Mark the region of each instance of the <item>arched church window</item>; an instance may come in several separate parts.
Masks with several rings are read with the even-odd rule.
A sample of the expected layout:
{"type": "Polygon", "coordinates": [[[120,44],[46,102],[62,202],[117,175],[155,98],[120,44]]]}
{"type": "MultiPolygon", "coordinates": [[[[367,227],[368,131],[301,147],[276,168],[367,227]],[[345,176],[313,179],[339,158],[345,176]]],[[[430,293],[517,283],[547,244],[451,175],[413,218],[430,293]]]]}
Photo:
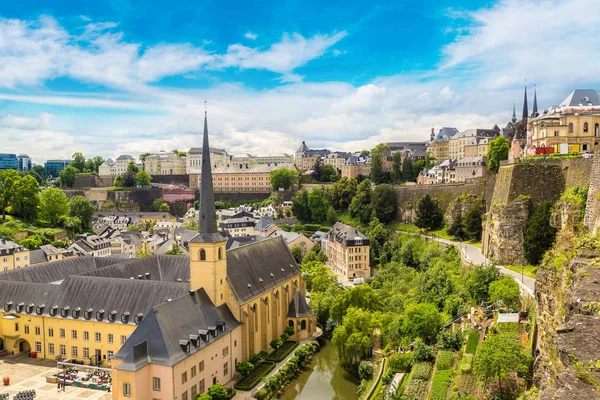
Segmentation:
{"type": "Polygon", "coordinates": [[[306,330],[306,320],[302,320],[301,323],[301,330],[306,330]]]}
{"type": "Polygon", "coordinates": [[[568,126],[568,131],[569,133],[573,133],[573,123],[569,123],[568,126]]]}
{"type": "Polygon", "coordinates": [[[294,326],[294,321],[293,320],[289,320],[289,324],[288,325],[293,328],[294,326]]]}
{"type": "Polygon", "coordinates": [[[595,135],[596,137],[600,136],[600,124],[596,123],[595,126],[595,135]]]}
{"type": "Polygon", "coordinates": [[[585,122],[583,127],[583,131],[586,132],[588,132],[589,126],[587,122],[585,122]]]}
{"type": "Polygon", "coordinates": [[[202,261],[206,260],[206,253],[205,249],[201,249],[200,252],[200,260],[202,261]]]}

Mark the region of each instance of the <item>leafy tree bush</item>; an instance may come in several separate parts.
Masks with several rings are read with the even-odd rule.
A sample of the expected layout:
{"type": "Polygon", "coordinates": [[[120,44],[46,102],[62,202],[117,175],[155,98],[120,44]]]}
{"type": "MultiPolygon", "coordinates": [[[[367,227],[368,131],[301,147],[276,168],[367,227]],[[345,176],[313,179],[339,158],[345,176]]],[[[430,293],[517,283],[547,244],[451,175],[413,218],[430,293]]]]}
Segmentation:
{"type": "Polygon", "coordinates": [[[284,334],[285,332],[288,336],[289,337],[294,335],[295,333],[295,329],[293,327],[289,326],[287,326],[284,330],[284,334]]]}
{"type": "Polygon", "coordinates": [[[481,204],[475,203],[468,208],[465,213],[463,222],[464,226],[464,231],[468,237],[474,240],[481,240],[482,230],[482,209],[481,204]]]}
{"type": "Polygon", "coordinates": [[[12,203],[12,213],[26,220],[35,218],[37,213],[40,200],[39,194],[40,188],[38,181],[32,175],[27,175],[15,181],[15,194],[12,203]]]}
{"type": "Polygon", "coordinates": [[[61,190],[57,188],[50,188],[43,191],[41,195],[40,206],[40,217],[47,221],[53,226],[57,226],[60,218],[66,216],[69,212],[69,203],[66,194],[61,190]]]}
{"type": "Polygon", "coordinates": [[[326,192],[326,196],[333,209],[339,211],[344,211],[348,209],[352,200],[356,194],[358,183],[356,179],[344,177],[332,185],[326,192]]]}
{"type": "Polygon", "coordinates": [[[270,172],[270,182],[272,187],[276,192],[280,188],[287,190],[293,188],[297,184],[299,179],[299,175],[297,171],[286,168],[279,168],[270,172]]]}
{"type": "Polygon", "coordinates": [[[147,172],[142,170],[137,173],[135,178],[136,180],[136,185],[138,186],[145,187],[150,185],[151,181],[151,177],[147,172]]]}
{"type": "Polygon", "coordinates": [[[237,364],[235,368],[238,373],[243,377],[247,376],[252,370],[255,366],[253,364],[247,361],[243,362],[241,362],[237,364]]]}
{"type": "Polygon", "coordinates": [[[529,358],[523,351],[518,337],[511,333],[502,333],[488,336],[478,351],[475,361],[475,371],[486,380],[497,377],[500,388],[502,387],[502,379],[507,377],[512,372],[525,372],[529,367],[529,358]]]}
{"type": "Polygon", "coordinates": [[[272,340],[269,345],[271,345],[269,346],[275,350],[279,349],[282,346],[283,342],[280,338],[276,338],[272,340]]]}
{"type": "Polygon", "coordinates": [[[356,195],[352,200],[349,208],[351,217],[357,217],[362,223],[366,224],[370,221],[372,214],[373,209],[372,200],[373,192],[371,186],[372,182],[367,178],[358,185],[356,195]]]}
{"type": "Polygon", "coordinates": [[[464,342],[464,336],[463,332],[457,331],[442,331],[437,337],[437,347],[441,349],[452,350],[458,351],[462,346],[464,342]]]}
{"type": "Polygon", "coordinates": [[[489,146],[487,157],[487,166],[489,171],[493,172],[497,172],[500,165],[500,161],[507,160],[508,158],[510,146],[510,141],[502,135],[490,141],[489,146]]]}
{"type": "Polygon", "coordinates": [[[91,228],[91,223],[93,215],[95,210],[95,206],[86,198],[82,196],[75,196],[69,200],[70,212],[71,217],[77,217],[81,222],[82,229],[87,230],[91,228]]]}
{"type": "Polygon", "coordinates": [[[437,200],[432,199],[430,195],[427,195],[421,199],[418,204],[416,219],[415,224],[419,227],[425,229],[435,229],[441,227],[443,223],[443,215],[437,200]]]}
{"type": "Polygon", "coordinates": [[[454,358],[454,352],[450,351],[440,351],[438,354],[437,358],[436,365],[437,370],[447,370],[451,369],[454,358]]]}
{"type": "Polygon", "coordinates": [[[372,378],[373,376],[373,367],[372,362],[368,361],[361,361],[358,368],[358,375],[360,380],[368,380],[372,378]]]}
{"type": "Polygon", "coordinates": [[[407,308],[404,316],[402,328],[405,335],[413,339],[420,338],[427,343],[432,343],[437,335],[442,326],[443,322],[442,317],[435,305],[428,303],[419,303],[411,305],[407,308]]]}
{"type": "Polygon", "coordinates": [[[377,218],[383,223],[391,222],[396,217],[398,204],[396,193],[391,185],[381,184],[374,189],[372,199],[374,212],[377,218]]]}
{"type": "Polygon", "coordinates": [[[328,211],[327,209],[326,219],[327,223],[331,226],[335,224],[336,223],[338,218],[337,214],[332,206],[329,206],[328,211]]]}
{"type": "Polygon", "coordinates": [[[173,242],[171,249],[170,249],[164,253],[167,255],[183,255],[183,252],[179,246],[176,242],[173,242]]]}
{"type": "Polygon", "coordinates": [[[432,348],[424,343],[420,341],[416,343],[416,344],[413,350],[413,360],[415,363],[419,363],[427,361],[430,361],[434,359],[434,354],[432,348]]]}
{"type": "Polygon", "coordinates": [[[213,400],[227,400],[228,396],[228,393],[226,389],[223,385],[219,384],[213,384],[208,390],[208,394],[211,398],[213,400]]]}
{"type": "Polygon", "coordinates": [[[459,213],[453,220],[451,225],[447,228],[447,233],[457,239],[460,240],[464,239],[466,237],[465,230],[462,213],[459,213]]]}
{"type": "Polygon", "coordinates": [[[415,364],[412,369],[411,375],[411,379],[424,380],[428,380],[431,376],[433,368],[430,362],[421,362],[415,364]]]}
{"type": "Polygon", "coordinates": [[[496,267],[492,266],[477,265],[467,276],[466,283],[466,288],[471,298],[478,304],[489,300],[489,287],[491,283],[499,279],[500,279],[500,273],[496,267]]]}
{"type": "Polygon", "coordinates": [[[489,288],[490,300],[493,302],[500,301],[504,304],[509,307],[514,307],[517,303],[520,298],[520,290],[518,285],[512,277],[508,276],[505,276],[500,279],[491,283],[489,288]]]}
{"type": "Polygon", "coordinates": [[[71,163],[71,164],[61,171],[59,176],[60,178],[60,182],[63,187],[67,187],[71,188],[75,185],[77,178],[78,170],[74,167],[70,165],[74,163],[71,163]]]}
{"type": "Polygon", "coordinates": [[[302,249],[299,245],[295,245],[290,248],[290,250],[292,255],[296,262],[299,264],[301,263],[303,258],[302,253],[302,249]]]}
{"type": "Polygon", "coordinates": [[[261,361],[261,356],[258,354],[255,353],[250,355],[248,361],[253,364],[255,365],[261,361]]]}
{"type": "Polygon", "coordinates": [[[523,246],[525,257],[530,265],[538,265],[546,251],[552,247],[556,237],[556,229],[550,225],[551,209],[551,204],[547,202],[537,207],[529,220],[526,228],[523,246]]]}
{"type": "Polygon", "coordinates": [[[397,184],[401,182],[402,180],[402,162],[401,158],[402,154],[399,152],[395,152],[392,156],[392,166],[391,179],[393,184],[397,184]]]}
{"type": "Polygon", "coordinates": [[[400,371],[409,372],[413,364],[413,352],[407,352],[405,353],[398,353],[394,354],[388,358],[388,361],[391,369],[395,371],[400,371]]]}
{"type": "Polygon", "coordinates": [[[327,211],[329,207],[328,203],[323,194],[323,190],[315,189],[310,192],[308,196],[308,205],[310,212],[312,222],[317,223],[321,223],[326,221],[327,211]]]}
{"type": "Polygon", "coordinates": [[[302,222],[311,222],[311,211],[309,205],[309,195],[306,189],[302,189],[297,195],[292,198],[292,210],[295,216],[302,222]]]}

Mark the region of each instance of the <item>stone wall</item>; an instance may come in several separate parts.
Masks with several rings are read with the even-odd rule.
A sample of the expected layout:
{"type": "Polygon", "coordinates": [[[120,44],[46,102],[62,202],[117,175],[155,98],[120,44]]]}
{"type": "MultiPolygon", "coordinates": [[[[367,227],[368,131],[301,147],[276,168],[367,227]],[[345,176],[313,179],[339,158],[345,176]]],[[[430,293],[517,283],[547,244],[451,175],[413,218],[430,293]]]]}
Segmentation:
{"type": "Polygon", "coordinates": [[[151,175],[152,183],[160,184],[164,184],[181,185],[188,186],[190,182],[188,175],[151,175]]]}
{"type": "Polygon", "coordinates": [[[588,194],[584,224],[587,229],[594,235],[598,233],[600,226],[600,152],[596,152],[593,163],[593,167],[590,176],[590,184],[588,194]]]}
{"type": "Polygon", "coordinates": [[[469,208],[475,204],[482,202],[482,197],[474,194],[464,194],[459,197],[451,202],[447,208],[444,217],[446,222],[446,226],[449,227],[453,224],[455,218],[460,215],[464,215],[469,208]]]}
{"type": "Polygon", "coordinates": [[[484,219],[483,223],[484,227],[482,238],[482,253],[486,258],[504,265],[526,265],[523,249],[523,245],[525,229],[529,218],[531,205],[530,198],[523,197],[506,204],[494,203],[484,219]]]}

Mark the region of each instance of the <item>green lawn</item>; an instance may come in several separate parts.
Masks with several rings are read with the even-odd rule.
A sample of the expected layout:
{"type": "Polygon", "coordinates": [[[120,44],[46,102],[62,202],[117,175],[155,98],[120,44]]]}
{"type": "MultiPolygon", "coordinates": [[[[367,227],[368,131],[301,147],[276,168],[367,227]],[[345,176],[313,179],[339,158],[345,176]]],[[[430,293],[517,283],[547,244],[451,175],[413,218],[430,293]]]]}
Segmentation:
{"type": "Polygon", "coordinates": [[[468,337],[467,343],[466,346],[466,353],[469,354],[475,354],[477,349],[480,336],[480,333],[476,332],[471,332],[468,337]]]}
{"type": "Polygon", "coordinates": [[[473,240],[458,240],[447,233],[446,228],[441,228],[430,230],[422,230],[413,224],[404,224],[399,222],[394,222],[389,226],[396,230],[412,233],[420,233],[428,235],[432,235],[439,238],[449,240],[456,241],[472,245],[476,247],[481,248],[481,242],[473,240]]]}
{"type": "Polygon", "coordinates": [[[529,265],[525,265],[527,266],[505,266],[505,268],[509,269],[516,272],[521,273],[523,267],[523,271],[524,275],[535,279],[537,275],[538,270],[538,266],[529,265]]]}

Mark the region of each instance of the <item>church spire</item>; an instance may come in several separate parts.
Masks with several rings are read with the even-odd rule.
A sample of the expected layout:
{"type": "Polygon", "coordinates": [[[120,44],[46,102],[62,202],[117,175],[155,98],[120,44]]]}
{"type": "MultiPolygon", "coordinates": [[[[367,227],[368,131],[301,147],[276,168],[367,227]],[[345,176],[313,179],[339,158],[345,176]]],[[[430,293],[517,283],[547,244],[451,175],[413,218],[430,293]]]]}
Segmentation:
{"type": "Polygon", "coordinates": [[[208,137],[207,114],[205,110],[202,156],[200,195],[199,204],[199,219],[198,230],[199,234],[193,239],[200,242],[217,242],[225,240],[217,231],[216,215],[213,186],[211,167],[209,142],[208,137]]]}
{"type": "Polygon", "coordinates": [[[536,117],[540,114],[538,114],[537,95],[537,89],[535,84],[534,87],[534,99],[533,103],[532,116],[534,117],[536,117]]]}
{"type": "Polygon", "coordinates": [[[522,118],[523,119],[527,119],[529,114],[528,112],[527,93],[527,87],[525,83],[524,98],[523,109],[522,118]]]}
{"type": "Polygon", "coordinates": [[[516,113],[516,104],[517,103],[513,102],[513,109],[511,121],[512,123],[516,123],[517,122],[516,113]]]}

